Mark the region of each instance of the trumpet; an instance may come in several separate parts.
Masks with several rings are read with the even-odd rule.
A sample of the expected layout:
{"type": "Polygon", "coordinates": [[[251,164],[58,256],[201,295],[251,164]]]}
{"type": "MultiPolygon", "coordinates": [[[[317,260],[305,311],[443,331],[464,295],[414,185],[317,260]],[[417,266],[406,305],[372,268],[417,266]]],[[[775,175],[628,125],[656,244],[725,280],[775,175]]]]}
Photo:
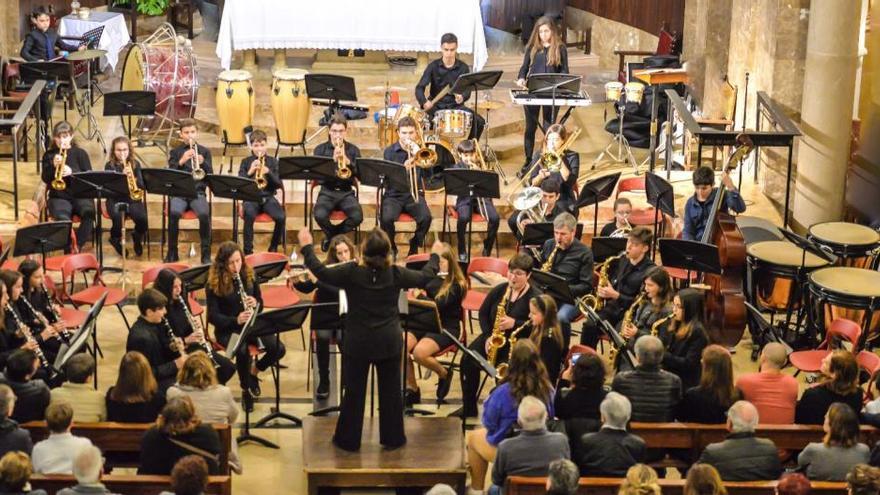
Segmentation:
{"type": "Polygon", "coordinates": [[[181,293],[178,297],[179,302],[182,306],[186,317],[190,324],[194,332],[198,332],[201,336],[198,343],[204,350],[213,363],[215,368],[220,367],[215,358],[211,344],[207,341],[201,323],[201,321],[194,316],[189,309],[184,298],[181,293]]]}
{"type": "Polygon", "coordinates": [[[41,364],[41,367],[52,370],[46,357],[29,328],[22,320],[11,304],[7,301],[6,310],[11,313],[20,332],[28,343],[33,343],[35,347],[34,351],[38,358],[41,364]]]}
{"type": "Polygon", "coordinates": [[[339,179],[349,179],[352,175],[352,170],[345,162],[346,160],[344,144],[344,140],[342,138],[333,140],[334,151],[341,151],[340,157],[337,160],[337,169],[336,174],[339,179]]]}
{"type": "Polygon", "coordinates": [[[199,163],[198,156],[198,146],[195,140],[190,140],[189,147],[193,151],[193,155],[191,159],[191,165],[193,180],[200,181],[204,179],[206,175],[206,173],[199,163]]]}
{"type": "Polygon", "coordinates": [[[264,169],[266,161],[265,155],[260,155],[257,159],[259,162],[259,166],[256,171],[254,177],[255,182],[258,189],[262,190],[266,188],[268,184],[268,182],[264,175],[263,169],[264,169]]]}
{"type": "Polygon", "coordinates": [[[125,174],[131,200],[136,201],[141,201],[144,196],[144,191],[138,187],[137,180],[135,175],[133,162],[127,158],[123,164],[123,173],[125,174]]]}
{"type": "Polygon", "coordinates": [[[56,164],[54,177],[51,183],[52,189],[56,190],[61,191],[66,189],[66,184],[63,178],[63,173],[66,166],[67,157],[68,149],[62,149],[60,155],[61,161],[57,164],[56,164]]]}

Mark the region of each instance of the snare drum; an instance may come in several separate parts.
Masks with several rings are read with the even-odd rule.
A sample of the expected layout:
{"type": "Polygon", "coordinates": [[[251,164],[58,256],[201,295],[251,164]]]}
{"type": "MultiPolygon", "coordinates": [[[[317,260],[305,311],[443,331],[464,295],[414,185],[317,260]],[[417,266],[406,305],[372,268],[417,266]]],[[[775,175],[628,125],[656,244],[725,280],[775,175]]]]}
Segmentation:
{"type": "Polygon", "coordinates": [[[641,103],[645,89],[645,85],[641,83],[637,82],[628,82],[625,86],[625,93],[627,102],[636,104],[641,103]]]}
{"type": "Polygon", "coordinates": [[[605,83],[605,92],[606,100],[615,102],[619,101],[624,87],[622,83],[616,81],[605,83]]]}
{"type": "Polygon", "coordinates": [[[310,103],[306,91],[304,76],[309,72],[305,70],[285,68],[275,71],[270,96],[274,119],[277,128],[280,143],[287,144],[294,144],[304,142],[307,128],[310,107],[310,103]]]}
{"type": "Polygon", "coordinates": [[[847,318],[860,324],[863,330],[862,342],[867,342],[877,337],[877,332],[880,327],[880,279],[880,271],[849,267],[830,267],[816,270],[809,275],[809,286],[811,301],[810,324],[824,335],[824,331],[835,318],[847,318]]]}
{"type": "Polygon", "coordinates": [[[394,124],[396,129],[400,120],[404,117],[410,117],[425,130],[428,126],[429,121],[426,112],[416,106],[409,104],[403,104],[398,107],[397,112],[394,117],[394,124]]]}
{"type": "Polygon", "coordinates": [[[808,238],[821,245],[829,248],[839,258],[837,264],[843,266],[847,266],[859,268],[871,268],[877,256],[878,248],[880,248],[880,233],[866,226],[847,222],[825,222],[811,226],[808,232],[808,238]]]}
{"type": "Polygon", "coordinates": [[[747,245],[747,286],[750,292],[749,300],[763,308],[773,311],[783,311],[800,307],[801,294],[797,285],[798,271],[803,259],[805,271],[811,271],[829,264],[826,260],[810,253],[803,257],[803,251],[788,241],[762,241],[747,245]]]}
{"type": "Polygon", "coordinates": [[[440,136],[448,140],[455,139],[463,139],[469,135],[472,123],[472,115],[469,111],[455,109],[451,110],[439,110],[435,113],[434,120],[434,129],[440,136]]]}
{"type": "Polygon", "coordinates": [[[246,144],[245,127],[252,126],[255,109],[255,96],[251,80],[252,76],[250,72],[243,70],[229,70],[221,72],[218,76],[218,86],[216,94],[216,108],[224,142],[228,144],[246,144]]]}

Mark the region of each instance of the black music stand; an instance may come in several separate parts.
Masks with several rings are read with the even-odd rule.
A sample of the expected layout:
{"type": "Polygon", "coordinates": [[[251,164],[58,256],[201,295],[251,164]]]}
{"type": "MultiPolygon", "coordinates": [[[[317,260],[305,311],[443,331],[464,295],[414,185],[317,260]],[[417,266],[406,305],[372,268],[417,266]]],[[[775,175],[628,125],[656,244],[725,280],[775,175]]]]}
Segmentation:
{"type": "Polygon", "coordinates": [[[204,288],[207,284],[208,275],[211,265],[212,264],[203,264],[205,265],[200,265],[180,271],[177,275],[181,280],[184,288],[187,293],[191,293],[204,288]]]}
{"type": "Polygon", "coordinates": [[[97,199],[97,205],[95,235],[97,240],[95,248],[100,268],[106,270],[103,264],[103,253],[102,240],[103,230],[102,225],[101,200],[109,198],[117,199],[129,196],[129,192],[126,175],[120,172],[106,171],[88,171],[74,173],[64,178],[67,185],[67,192],[76,199],[97,199]]]}
{"type": "Polygon", "coordinates": [[[285,260],[280,260],[278,261],[273,261],[253,266],[254,276],[257,284],[261,285],[270,281],[280,276],[287,267],[288,262],[285,260]]]}
{"type": "Polygon", "coordinates": [[[619,180],[621,173],[616,171],[616,173],[591,180],[585,183],[578,195],[575,207],[578,211],[581,208],[592,205],[594,206],[594,223],[593,236],[596,236],[598,231],[598,204],[610,198],[619,180]]]}
{"type": "Polygon", "coordinates": [[[653,234],[651,249],[651,258],[655,258],[659,218],[660,211],[675,219],[674,198],[674,191],[672,185],[660,176],[652,172],[646,173],[646,190],[647,202],[654,207],[655,211],[653,226],[653,234]]]}
{"type": "Polygon", "coordinates": [[[127,123],[127,134],[130,141],[132,137],[132,116],[151,116],[155,114],[156,108],[156,93],[151,91],[131,90],[105,93],[103,115],[105,116],[117,116],[121,117],[123,125],[127,123]]]}
{"type": "MultiPolygon", "coordinates": [[[[552,101],[551,123],[555,123],[557,110],[556,101],[557,96],[562,96],[578,94],[580,90],[582,77],[578,75],[550,73],[531,74],[527,80],[526,84],[530,94],[538,96],[550,96],[552,101]]],[[[564,124],[574,107],[569,106],[561,120],[564,124]]]]}
{"type": "Polygon", "coordinates": [[[777,333],[777,328],[765,319],[761,312],[749,302],[744,303],[747,310],[747,324],[753,339],[757,345],[752,354],[752,361],[756,360],[759,352],[768,343],[773,342],[778,343],[784,346],[787,355],[794,351],[785,339],[784,336],[777,333]]]}
{"type": "Polygon", "coordinates": [[[607,320],[602,319],[594,309],[585,304],[578,307],[579,311],[582,308],[586,310],[585,316],[595,321],[608,337],[623,359],[627,361],[631,369],[636,369],[637,360],[634,354],[627,346],[627,342],[607,320]]]}
{"type": "Polygon", "coordinates": [[[467,220],[468,224],[467,231],[468,239],[466,258],[470,261],[471,255],[472,219],[476,209],[477,198],[500,198],[500,190],[498,174],[494,172],[480,170],[462,169],[447,169],[444,174],[443,179],[445,192],[444,197],[444,219],[449,195],[468,197],[471,207],[471,216],[467,220]]]}
{"type": "Polygon", "coordinates": [[[249,201],[258,202],[262,199],[261,190],[257,188],[255,180],[236,176],[223,175],[217,174],[207,174],[205,179],[207,185],[211,190],[214,196],[222,198],[232,199],[233,203],[232,215],[233,217],[233,227],[232,240],[238,243],[238,227],[239,223],[238,204],[241,201],[249,201]]]}
{"type": "MultiPolygon", "coordinates": [[[[186,199],[195,199],[197,195],[196,185],[191,173],[180,170],[161,168],[142,168],[142,175],[144,183],[144,189],[149,193],[163,196],[163,204],[165,208],[162,217],[162,232],[160,244],[160,258],[164,258],[165,237],[170,209],[170,197],[178,197],[186,199]]],[[[107,93],[107,97],[117,93],[107,93]]]]}
{"type": "MultiPolygon", "coordinates": [[[[89,352],[97,362],[98,354],[99,350],[97,342],[96,330],[97,318],[104,306],[109,290],[105,290],[104,292],[89,310],[81,325],[67,343],[62,341],[54,366],[58,370],[62,370],[67,361],[74,355],[80,351],[90,336],[92,340],[92,346],[89,352]]],[[[98,372],[96,365],[93,375],[94,389],[98,390],[98,372]]]]}
{"type": "MultiPolygon", "coordinates": [[[[45,80],[52,83],[47,85],[44,91],[45,94],[53,93],[57,91],[59,81],[69,81],[73,86],[73,73],[72,64],[65,61],[46,61],[42,62],[30,62],[20,64],[19,69],[22,82],[29,87],[38,80],[45,80]]],[[[46,123],[50,120],[52,113],[52,109],[49,104],[50,102],[54,104],[54,98],[43,100],[44,95],[41,95],[41,101],[45,101],[46,105],[45,112],[41,108],[42,116],[46,123]]],[[[43,122],[37,122],[44,142],[48,143],[49,135],[49,129],[43,127],[43,122]]],[[[67,104],[63,105],[64,115],[64,120],[67,121],[67,104]]]]}
{"type": "MultiPolygon", "coordinates": [[[[321,126],[329,126],[329,120],[340,109],[340,101],[344,100],[349,101],[357,101],[357,96],[354,78],[346,76],[327,74],[306,74],[305,78],[306,92],[310,99],[327,99],[329,103],[322,118],[319,122],[321,126]]],[[[303,146],[303,150],[305,154],[304,143],[298,143],[303,146]]]]}
{"type": "Polygon", "coordinates": [[[533,270],[530,279],[530,284],[538,290],[551,296],[557,303],[570,304],[574,305],[576,298],[572,293],[568,284],[561,276],[552,273],[539,270],[533,270]]]}
{"type": "Polygon", "coordinates": [[[478,115],[479,90],[491,90],[496,86],[503,74],[503,71],[485,71],[463,74],[458,77],[449,93],[462,94],[466,91],[472,91],[474,94],[472,111],[475,117],[478,115]]]}
{"type": "Polygon", "coordinates": [[[603,262],[610,257],[619,254],[626,249],[627,238],[607,237],[593,237],[591,245],[591,249],[593,253],[594,262],[598,263],[603,262]]]}
{"type": "Polygon", "coordinates": [[[385,189],[389,186],[398,191],[405,191],[409,189],[409,182],[407,178],[407,172],[404,166],[398,163],[385,160],[375,159],[368,159],[356,158],[357,176],[362,185],[376,187],[377,191],[376,195],[377,199],[377,217],[381,218],[382,204],[385,189]]]}
{"type": "Polygon", "coordinates": [[[42,266],[46,273],[46,256],[48,252],[67,249],[71,240],[72,221],[56,221],[54,222],[46,222],[20,228],[16,231],[13,256],[17,257],[40,253],[42,260],[42,266]]]}
{"type": "MultiPolygon", "coordinates": [[[[409,331],[423,332],[427,334],[441,334],[442,325],[440,319],[438,309],[434,301],[413,299],[406,299],[406,305],[405,310],[400,312],[401,327],[404,332],[409,331]]],[[[404,378],[401,383],[401,395],[405,397],[406,387],[406,361],[405,357],[406,351],[406,346],[403,346],[401,360],[403,368],[402,373],[404,378]]],[[[412,416],[417,415],[431,415],[436,413],[411,407],[410,407],[404,409],[404,415],[412,416]]],[[[460,340],[456,337],[454,341],[460,340]]]]}
{"type": "Polygon", "coordinates": [[[305,192],[303,205],[304,211],[304,218],[308,219],[307,221],[310,231],[312,228],[312,216],[310,213],[310,207],[312,203],[312,199],[310,181],[314,180],[318,181],[335,178],[337,169],[337,165],[331,157],[315,156],[305,156],[295,157],[282,157],[279,161],[279,178],[293,180],[302,180],[305,182],[304,187],[305,192]]]}
{"type": "Polygon", "coordinates": [[[686,284],[690,282],[692,272],[721,274],[721,264],[717,246],[696,241],[668,238],[663,238],[658,241],[660,256],[665,267],[679,268],[687,271],[686,284]]]}

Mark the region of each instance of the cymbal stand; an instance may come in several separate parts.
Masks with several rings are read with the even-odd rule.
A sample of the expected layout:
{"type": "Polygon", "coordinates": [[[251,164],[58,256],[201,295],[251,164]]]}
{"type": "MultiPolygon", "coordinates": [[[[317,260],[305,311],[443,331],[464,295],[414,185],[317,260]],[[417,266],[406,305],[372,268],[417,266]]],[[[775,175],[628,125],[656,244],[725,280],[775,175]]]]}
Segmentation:
{"type": "MultiPolygon", "coordinates": [[[[487,166],[495,170],[504,185],[508,185],[509,180],[501,165],[496,153],[491,147],[489,143],[490,115],[491,109],[486,107],[486,123],[481,138],[484,142],[484,146],[477,141],[477,146],[483,146],[483,158],[487,166]]],[[[474,103],[474,121],[473,125],[476,125],[476,119],[478,115],[478,105],[479,91],[475,91],[474,103]]],[[[491,99],[491,94],[485,93],[485,100],[488,101],[491,99]]]]}
{"type": "MultiPolygon", "coordinates": [[[[603,150],[594,160],[591,165],[590,170],[595,170],[597,165],[602,159],[606,155],[611,158],[614,162],[629,162],[633,166],[635,174],[638,174],[638,163],[635,159],[628,141],[623,133],[625,108],[626,102],[623,91],[614,104],[617,106],[618,118],[618,131],[612,138],[603,150]],[[616,145],[616,153],[613,151],[616,145]]],[[[604,122],[607,117],[607,104],[604,110],[606,117],[602,117],[604,122]]]]}
{"type": "Polygon", "coordinates": [[[92,87],[93,83],[92,79],[91,60],[86,65],[87,82],[86,86],[83,90],[83,94],[77,107],[81,116],[74,128],[78,130],[84,139],[88,140],[92,140],[96,139],[101,145],[103,152],[106,153],[106,145],[92,110],[92,87]],[[79,128],[84,119],[86,122],[86,133],[79,128]]]}

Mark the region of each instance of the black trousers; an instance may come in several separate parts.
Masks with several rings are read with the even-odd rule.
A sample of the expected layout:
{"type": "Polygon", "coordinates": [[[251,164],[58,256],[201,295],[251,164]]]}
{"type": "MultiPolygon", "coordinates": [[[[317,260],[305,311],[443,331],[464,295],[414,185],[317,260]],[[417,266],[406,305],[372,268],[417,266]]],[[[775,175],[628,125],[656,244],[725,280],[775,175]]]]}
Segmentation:
{"type": "MultiPolygon", "coordinates": [[[[463,356],[460,367],[460,374],[462,391],[463,411],[466,416],[477,416],[478,412],[477,402],[482,368],[473,360],[468,357],[463,356]]],[[[476,337],[468,347],[471,351],[484,357],[487,357],[486,346],[486,341],[490,334],[482,333],[476,337]]],[[[498,351],[496,358],[496,365],[507,361],[508,350],[508,346],[506,346],[498,351]]]]}
{"type": "Polygon", "coordinates": [[[117,206],[120,203],[127,203],[127,208],[126,215],[133,220],[135,227],[134,234],[136,238],[144,235],[147,230],[147,215],[146,208],[143,202],[139,201],[121,201],[119,202],[108,199],[106,202],[106,207],[111,220],[110,239],[121,239],[122,235],[122,227],[124,220],[123,214],[119,210],[117,206]]]}
{"type": "Polygon", "coordinates": [[[519,211],[513,210],[510,217],[506,220],[511,231],[519,243],[521,241],[522,237],[521,233],[517,224],[517,220],[519,216],[519,211]]]}
{"type": "MultiPolygon", "coordinates": [[[[261,371],[267,369],[281,359],[286,353],[286,348],[279,338],[272,336],[259,338],[263,342],[264,354],[256,363],[257,369],[261,371]]],[[[251,357],[248,348],[250,344],[257,345],[257,338],[250,338],[247,342],[240,345],[235,356],[235,366],[238,373],[241,386],[246,387],[250,382],[251,357]]],[[[224,332],[216,332],[216,337],[219,343],[227,348],[232,334],[224,332]]]]}
{"type": "Polygon", "coordinates": [[[169,254],[178,254],[179,224],[181,217],[185,211],[190,210],[196,213],[199,223],[199,231],[201,243],[201,253],[210,253],[211,247],[211,223],[209,213],[209,206],[206,198],[203,194],[199,194],[195,199],[187,199],[174,197],[170,198],[169,205],[168,230],[169,234],[169,254]]]}
{"type": "Polygon", "coordinates": [[[380,443],[386,447],[393,448],[401,446],[406,443],[403,421],[403,402],[401,392],[401,356],[395,355],[381,359],[373,359],[357,354],[344,354],[342,359],[343,373],[343,392],[339,415],[333,441],[336,445],[345,450],[355,451],[360,448],[362,435],[367,383],[371,364],[376,370],[379,407],[380,435],[380,443]]]}
{"type": "MultiPolygon", "coordinates": [[[[456,227],[457,231],[458,250],[459,254],[467,252],[467,238],[468,222],[471,217],[471,201],[464,201],[456,204],[456,209],[458,216],[456,227]]],[[[490,251],[495,243],[500,222],[500,218],[494,205],[490,198],[485,200],[487,219],[487,235],[484,241],[484,251],[490,251]]],[[[479,213],[479,207],[474,203],[477,213],[479,213]]],[[[472,201],[476,203],[476,198],[472,201]]]]}
{"type": "Polygon", "coordinates": [[[276,251],[279,244],[283,243],[285,230],[286,216],[285,212],[282,206],[275,197],[268,197],[262,204],[248,201],[243,202],[244,212],[244,250],[245,254],[253,254],[254,228],[255,217],[260,213],[265,213],[269,215],[274,222],[274,228],[268,251],[276,251]]]}
{"type": "Polygon", "coordinates": [[[410,242],[410,246],[416,248],[422,245],[425,237],[430,227],[432,218],[423,194],[420,194],[419,201],[414,201],[410,195],[403,198],[384,196],[382,203],[382,207],[380,219],[380,226],[388,235],[392,242],[392,246],[396,246],[394,241],[394,237],[396,232],[394,223],[401,213],[405,212],[414,218],[416,225],[416,232],[410,242]]]}
{"type": "Polygon", "coordinates": [[[322,188],[315,203],[314,210],[315,219],[327,239],[353,231],[363,222],[363,211],[353,191],[335,191],[322,188]],[[347,218],[341,223],[335,226],[330,220],[330,213],[335,210],[342,210],[347,218]]]}
{"type": "Polygon", "coordinates": [[[316,363],[318,370],[320,380],[323,381],[329,380],[329,372],[330,350],[331,341],[335,335],[338,343],[341,338],[339,332],[332,330],[315,330],[315,342],[314,346],[316,357],[316,363]]]}
{"type": "MultiPolygon", "coordinates": [[[[214,360],[217,364],[216,370],[218,381],[222,384],[226,384],[236,372],[236,365],[227,357],[217,353],[213,353],[214,360]]],[[[192,343],[186,346],[187,354],[199,351],[205,352],[205,350],[199,343],[192,343]]]]}
{"type": "Polygon", "coordinates": [[[553,110],[553,106],[542,106],[524,105],[525,122],[524,141],[525,163],[522,168],[522,173],[527,170],[533,156],[535,139],[539,121],[539,113],[541,114],[542,128],[545,129],[552,124],[553,110]]]}
{"type": "Polygon", "coordinates": [[[74,213],[80,217],[80,225],[77,229],[76,234],[78,247],[82,248],[85,243],[93,241],[95,220],[95,208],[93,200],[79,199],[70,200],[61,198],[50,198],[48,201],[48,207],[49,215],[56,220],[61,221],[70,221],[74,213]]]}

